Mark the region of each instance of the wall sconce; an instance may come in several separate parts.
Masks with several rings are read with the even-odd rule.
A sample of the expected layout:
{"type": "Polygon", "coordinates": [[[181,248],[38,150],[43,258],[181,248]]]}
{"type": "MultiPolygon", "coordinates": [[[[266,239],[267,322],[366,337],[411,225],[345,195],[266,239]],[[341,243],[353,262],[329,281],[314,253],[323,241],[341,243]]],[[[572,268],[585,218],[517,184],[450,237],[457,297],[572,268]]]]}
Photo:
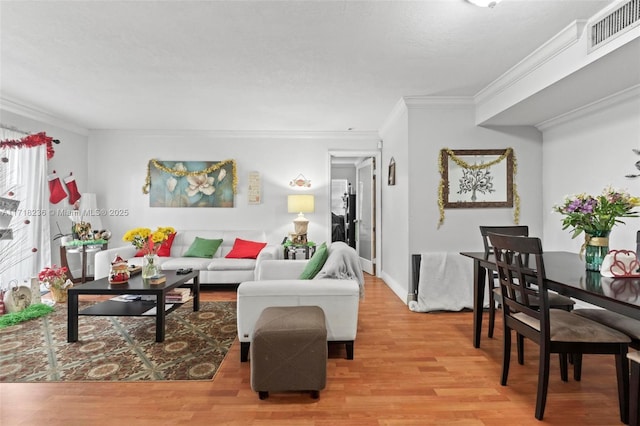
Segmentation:
{"type": "Polygon", "coordinates": [[[298,176],[290,181],[289,185],[293,187],[311,187],[311,181],[301,174],[298,175],[298,176]]]}
{"type": "Polygon", "coordinates": [[[307,230],[309,221],[305,218],[303,213],[310,213],[314,212],[314,195],[299,194],[294,195],[288,195],[288,213],[298,213],[298,215],[294,221],[294,232],[291,236],[294,243],[297,244],[302,244],[307,242],[307,230]]]}

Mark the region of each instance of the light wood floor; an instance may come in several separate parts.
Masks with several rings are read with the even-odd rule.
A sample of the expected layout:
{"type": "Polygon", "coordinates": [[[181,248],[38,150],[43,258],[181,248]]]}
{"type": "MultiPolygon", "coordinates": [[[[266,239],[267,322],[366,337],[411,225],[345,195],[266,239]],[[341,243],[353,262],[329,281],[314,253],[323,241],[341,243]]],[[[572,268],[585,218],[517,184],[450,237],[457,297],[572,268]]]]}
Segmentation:
{"type": "MultiPolygon", "coordinates": [[[[275,393],[262,402],[250,388],[250,364],[239,362],[239,342],[235,342],[214,379],[210,381],[134,383],[86,383],[0,384],[0,425],[202,425],[206,424],[307,425],[425,425],[439,424],[478,425],[540,425],[534,418],[534,397],[537,380],[536,345],[526,345],[526,366],[512,364],[508,387],[499,385],[501,362],[501,321],[497,321],[496,338],[488,339],[483,335],[482,348],[474,349],[471,342],[472,316],[471,312],[453,313],[412,313],[381,280],[367,276],[365,300],[361,304],[354,360],[345,360],[343,347],[330,348],[327,386],[317,401],[302,393],[275,393]]],[[[544,423],[556,425],[620,425],[616,389],[613,356],[585,356],[582,382],[560,382],[557,358],[553,358],[549,393],[544,423]]],[[[235,290],[205,292],[202,300],[235,300],[235,290]]]]}

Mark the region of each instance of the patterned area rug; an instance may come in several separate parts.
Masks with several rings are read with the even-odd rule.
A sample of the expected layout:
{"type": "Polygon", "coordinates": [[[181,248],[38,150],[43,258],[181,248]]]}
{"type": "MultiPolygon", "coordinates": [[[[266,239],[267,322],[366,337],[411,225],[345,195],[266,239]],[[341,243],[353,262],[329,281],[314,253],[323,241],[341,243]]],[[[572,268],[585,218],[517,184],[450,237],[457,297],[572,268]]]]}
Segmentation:
{"type": "MultiPolygon", "coordinates": [[[[193,312],[192,303],[188,303],[167,315],[165,342],[155,343],[155,317],[111,317],[79,316],[79,342],[67,343],[67,304],[57,304],[52,314],[0,330],[0,382],[88,381],[208,380],[212,378],[236,337],[236,302],[201,302],[200,312],[193,312]]],[[[81,303],[81,309],[91,304],[81,303]]]]}

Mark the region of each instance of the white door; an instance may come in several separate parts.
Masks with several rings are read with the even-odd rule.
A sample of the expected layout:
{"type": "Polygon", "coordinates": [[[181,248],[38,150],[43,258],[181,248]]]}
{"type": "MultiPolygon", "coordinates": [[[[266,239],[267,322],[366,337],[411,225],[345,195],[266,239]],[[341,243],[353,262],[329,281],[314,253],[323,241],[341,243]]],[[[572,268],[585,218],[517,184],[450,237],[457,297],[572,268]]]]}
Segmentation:
{"type": "Polygon", "coordinates": [[[375,163],[374,158],[369,158],[356,165],[356,177],[357,185],[356,189],[357,199],[356,247],[360,260],[363,271],[375,275],[375,204],[375,163]]]}

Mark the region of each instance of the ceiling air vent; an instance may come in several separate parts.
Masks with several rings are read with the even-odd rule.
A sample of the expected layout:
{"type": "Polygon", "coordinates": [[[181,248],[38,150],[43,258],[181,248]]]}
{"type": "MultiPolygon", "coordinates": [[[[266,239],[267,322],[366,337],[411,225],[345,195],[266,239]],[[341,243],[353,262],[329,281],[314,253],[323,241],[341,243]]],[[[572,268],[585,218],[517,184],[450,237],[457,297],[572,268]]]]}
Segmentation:
{"type": "Polygon", "coordinates": [[[590,50],[594,50],[609,41],[619,36],[628,30],[640,23],[640,0],[628,0],[614,10],[592,23],[589,28],[590,32],[590,50]]]}

